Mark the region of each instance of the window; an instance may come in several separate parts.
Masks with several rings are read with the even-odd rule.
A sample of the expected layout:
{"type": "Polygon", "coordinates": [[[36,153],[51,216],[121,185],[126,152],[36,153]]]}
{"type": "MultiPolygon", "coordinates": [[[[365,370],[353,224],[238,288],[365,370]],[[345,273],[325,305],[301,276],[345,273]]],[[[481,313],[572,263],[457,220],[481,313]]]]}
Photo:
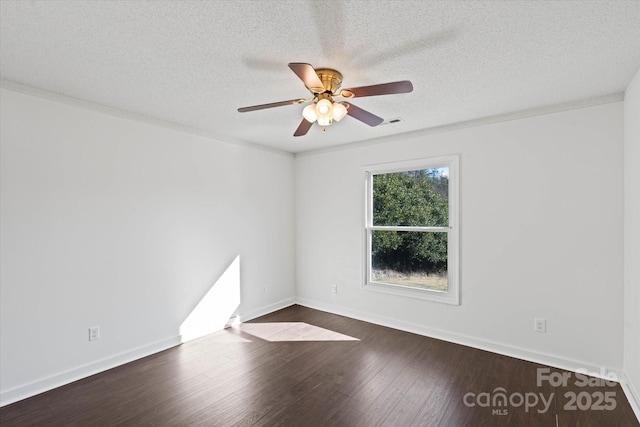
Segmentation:
{"type": "Polygon", "coordinates": [[[366,213],[365,217],[366,245],[366,274],[365,289],[454,304],[459,304],[458,262],[458,156],[443,157],[398,163],[371,166],[366,168],[366,213]]]}

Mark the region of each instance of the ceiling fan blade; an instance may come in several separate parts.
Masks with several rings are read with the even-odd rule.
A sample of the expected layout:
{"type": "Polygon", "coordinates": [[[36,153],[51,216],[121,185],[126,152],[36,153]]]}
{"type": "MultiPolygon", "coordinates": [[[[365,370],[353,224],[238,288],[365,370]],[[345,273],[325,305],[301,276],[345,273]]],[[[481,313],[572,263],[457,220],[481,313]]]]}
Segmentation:
{"type": "Polygon", "coordinates": [[[258,105],[246,107],[238,108],[238,112],[247,112],[276,107],[294,104],[298,104],[305,101],[304,99],[294,99],[290,100],[272,103],[258,105]]]}
{"type": "Polygon", "coordinates": [[[307,120],[303,118],[300,124],[296,130],[293,136],[295,137],[302,136],[306,135],[309,130],[312,126],[313,123],[308,121],[307,120]]]}
{"type": "Polygon", "coordinates": [[[384,119],[354,105],[350,103],[344,102],[344,103],[347,108],[347,114],[363,122],[368,125],[373,127],[378,125],[382,123],[384,119]]]}
{"type": "Polygon", "coordinates": [[[341,95],[348,98],[351,97],[349,93],[353,94],[353,97],[361,97],[381,95],[392,94],[396,94],[412,92],[413,86],[411,82],[407,80],[400,81],[381,84],[345,89],[341,90],[341,95]]]}
{"type": "Polygon", "coordinates": [[[314,68],[310,64],[306,63],[289,63],[288,65],[291,69],[303,82],[307,88],[311,91],[315,93],[321,93],[325,91],[324,85],[318,76],[314,68]]]}

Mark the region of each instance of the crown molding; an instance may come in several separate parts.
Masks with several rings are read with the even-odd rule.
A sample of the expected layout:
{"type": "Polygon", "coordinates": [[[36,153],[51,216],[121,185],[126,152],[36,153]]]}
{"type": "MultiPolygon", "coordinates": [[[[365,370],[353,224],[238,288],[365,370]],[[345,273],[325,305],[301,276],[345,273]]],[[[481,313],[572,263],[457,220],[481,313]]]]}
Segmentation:
{"type": "Polygon", "coordinates": [[[218,135],[196,128],[179,124],[174,122],[154,118],[141,114],[132,112],[122,109],[91,102],[78,98],[47,90],[27,85],[7,79],[0,79],[0,88],[12,91],[42,98],[98,112],[115,117],[139,122],[206,138],[217,142],[230,144],[258,150],[289,157],[293,157],[293,153],[259,144],[234,139],[218,135]]]}

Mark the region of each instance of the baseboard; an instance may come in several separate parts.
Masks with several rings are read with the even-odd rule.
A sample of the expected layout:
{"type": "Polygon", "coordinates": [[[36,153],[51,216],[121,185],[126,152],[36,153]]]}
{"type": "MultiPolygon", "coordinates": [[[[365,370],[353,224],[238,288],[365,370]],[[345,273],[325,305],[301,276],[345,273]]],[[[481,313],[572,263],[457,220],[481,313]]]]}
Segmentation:
{"type": "Polygon", "coordinates": [[[149,344],[141,347],[112,356],[53,375],[44,378],[0,393],[0,407],[19,401],[70,383],[133,361],[170,348],[180,344],[180,337],[176,336],[149,344]]]}
{"type": "MultiPolygon", "coordinates": [[[[0,407],[19,401],[53,389],[90,376],[162,351],[181,344],[182,340],[181,336],[176,336],[109,357],[38,380],[0,393],[0,407]]],[[[295,298],[290,298],[238,315],[235,320],[242,322],[282,309],[295,304],[295,298]]]]}
{"type": "Polygon", "coordinates": [[[560,357],[481,339],[475,337],[454,333],[409,322],[402,321],[352,309],[298,297],[296,303],[303,306],[372,323],[391,328],[413,333],[491,352],[565,370],[576,372],[577,371],[583,372],[586,370],[592,376],[608,379],[610,374],[613,378],[621,378],[622,374],[620,369],[598,366],[587,362],[560,357]]]}
{"type": "Polygon", "coordinates": [[[237,321],[241,322],[245,322],[264,315],[283,309],[292,305],[296,304],[296,298],[290,298],[253,310],[244,312],[237,316],[237,321]]]}
{"type": "Polygon", "coordinates": [[[640,395],[624,371],[616,369],[601,367],[585,362],[532,351],[476,338],[464,335],[427,327],[409,322],[400,321],[369,313],[298,297],[296,300],[296,304],[323,311],[396,329],[446,341],[532,362],[574,372],[587,370],[590,375],[603,378],[610,379],[609,375],[613,374],[617,378],[639,422],[640,422],[640,395]]]}
{"type": "Polygon", "coordinates": [[[376,324],[387,327],[413,333],[491,352],[569,371],[584,373],[585,369],[590,375],[607,379],[617,378],[624,393],[636,417],[640,423],[640,394],[623,370],[597,366],[591,363],[556,356],[484,340],[469,336],[454,333],[409,322],[400,321],[382,316],[355,310],[349,308],[298,297],[295,303],[310,308],[376,324]]]}
{"type": "Polygon", "coordinates": [[[621,385],[626,396],[639,422],[640,422],[640,394],[633,384],[630,380],[626,373],[623,370],[621,385]]]}
{"type": "MultiPolygon", "coordinates": [[[[239,322],[244,322],[296,304],[323,311],[409,332],[516,358],[571,371],[588,369],[589,373],[598,376],[613,374],[622,379],[621,386],[636,416],[640,422],[640,395],[629,380],[625,372],[613,369],[606,369],[603,373],[602,368],[588,363],[541,353],[479,339],[434,328],[429,328],[409,322],[400,321],[335,305],[331,305],[303,298],[290,298],[236,316],[239,322]]],[[[57,374],[0,393],[0,407],[16,402],[110,369],[168,349],[181,344],[181,336],[176,336],[147,345],[57,374]]]]}

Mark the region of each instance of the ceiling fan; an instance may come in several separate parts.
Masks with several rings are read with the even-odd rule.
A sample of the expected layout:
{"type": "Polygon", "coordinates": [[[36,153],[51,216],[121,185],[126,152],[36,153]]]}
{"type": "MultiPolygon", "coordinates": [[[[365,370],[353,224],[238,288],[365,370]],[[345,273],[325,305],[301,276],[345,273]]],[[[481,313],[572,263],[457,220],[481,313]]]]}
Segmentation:
{"type": "Polygon", "coordinates": [[[346,101],[337,102],[333,99],[339,97],[347,99],[370,96],[406,93],[413,91],[413,84],[407,80],[338,90],[342,82],[342,74],[336,70],[327,68],[314,69],[309,63],[288,63],[289,68],[300,78],[313,96],[307,99],[302,98],[283,101],[246,107],[238,108],[239,113],[308,102],[313,102],[302,111],[303,118],[293,136],[297,137],[305,135],[315,121],[326,129],[334,120],[339,121],[348,114],[370,126],[376,126],[382,123],[383,119],[346,101]]]}

